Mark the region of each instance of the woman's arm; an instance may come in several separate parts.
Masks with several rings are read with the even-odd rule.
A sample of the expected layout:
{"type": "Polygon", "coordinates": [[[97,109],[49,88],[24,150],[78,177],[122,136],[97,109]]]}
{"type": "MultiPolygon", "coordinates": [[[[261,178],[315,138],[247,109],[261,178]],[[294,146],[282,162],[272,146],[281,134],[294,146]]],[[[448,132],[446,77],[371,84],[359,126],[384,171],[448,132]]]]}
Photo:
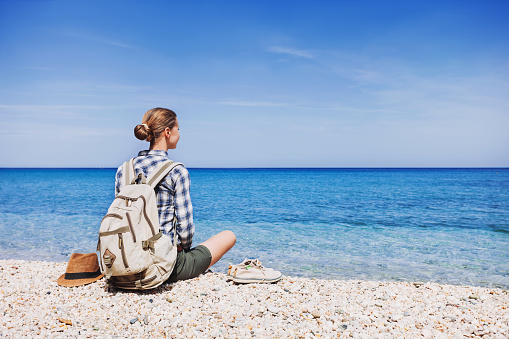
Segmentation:
{"type": "Polygon", "coordinates": [[[118,194],[121,188],[122,170],[123,166],[120,166],[117,170],[115,178],[115,196],[118,194]]]}
{"type": "Polygon", "coordinates": [[[174,170],[174,174],[172,177],[175,183],[174,187],[175,191],[174,200],[175,212],[177,219],[177,232],[182,248],[187,249],[191,248],[195,227],[193,221],[193,209],[190,194],[190,178],[189,173],[185,167],[181,166],[177,166],[174,170]]]}

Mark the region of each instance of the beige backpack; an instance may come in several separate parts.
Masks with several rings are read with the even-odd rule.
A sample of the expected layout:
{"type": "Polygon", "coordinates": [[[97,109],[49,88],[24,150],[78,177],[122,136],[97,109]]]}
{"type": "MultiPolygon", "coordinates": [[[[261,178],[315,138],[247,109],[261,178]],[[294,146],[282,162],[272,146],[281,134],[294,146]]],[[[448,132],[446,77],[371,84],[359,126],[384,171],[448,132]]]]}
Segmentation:
{"type": "Polygon", "coordinates": [[[175,265],[177,254],[177,244],[176,219],[173,220],[173,241],[165,234],[160,229],[156,198],[154,189],[161,180],[175,167],[183,164],[171,161],[162,162],[147,179],[142,172],[136,178],[132,159],[123,164],[123,177],[122,188],[110,206],[107,213],[102,220],[99,232],[98,248],[101,271],[113,286],[124,289],[150,289],[158,286],[168,279],[175,265]]]}

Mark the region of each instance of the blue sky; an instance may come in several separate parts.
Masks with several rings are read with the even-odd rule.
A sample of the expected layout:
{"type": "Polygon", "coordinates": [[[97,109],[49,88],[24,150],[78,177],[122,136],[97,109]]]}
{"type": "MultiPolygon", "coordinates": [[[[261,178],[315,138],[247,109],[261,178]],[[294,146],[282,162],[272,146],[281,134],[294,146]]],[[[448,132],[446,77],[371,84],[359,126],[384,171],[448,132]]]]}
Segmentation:
{"type": "Polygon", "coordinates": [[[0,167],[115,167],[149,145],[134,138],[133,130],[148,109],[159,106],[173,109],[179,117],[181,137],[177,150],[170,152],[170,157],[192,167],[509,167],[509,3],[505,1],[80,1],[0,1],[0,167]]]}

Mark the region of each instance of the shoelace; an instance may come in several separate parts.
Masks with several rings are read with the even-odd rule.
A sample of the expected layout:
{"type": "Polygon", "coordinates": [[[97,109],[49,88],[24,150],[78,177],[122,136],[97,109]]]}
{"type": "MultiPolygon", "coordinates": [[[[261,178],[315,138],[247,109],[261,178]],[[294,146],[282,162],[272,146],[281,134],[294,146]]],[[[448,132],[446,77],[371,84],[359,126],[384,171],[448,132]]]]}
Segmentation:
{"type": "Polygon", "coordinates": [[[257,267],[261,269],[262,271],[264,268],[264,267],[261,262],[257,259],[252,260],[244,261],[244,263],[246,267],[246,269],[250,269],[252,267],[257,267]]]}

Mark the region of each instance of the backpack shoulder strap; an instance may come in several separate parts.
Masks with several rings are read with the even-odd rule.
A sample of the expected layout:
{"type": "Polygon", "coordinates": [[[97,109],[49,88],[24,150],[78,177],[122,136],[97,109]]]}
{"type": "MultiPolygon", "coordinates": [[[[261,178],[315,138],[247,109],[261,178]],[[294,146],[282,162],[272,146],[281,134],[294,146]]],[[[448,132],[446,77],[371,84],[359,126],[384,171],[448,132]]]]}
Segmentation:
{"type": "Polygon", "coordinates": [[[147,184],[154,188],[155,188],[160,181],[174,168],[180,165],[184,165],[181,163],[168,160],[169,161],[165,161],[158,165],[151,175],[147,178],[147,184]]]}
{"type": "Polygon", "coordinates": [[[135,176],[134,164],[133,162],[134,158],[131,158],[131,159],[123,163],[123,177],[122,182],[123,180],[123,186],[125,186],[130,185],[135,176]]]}

